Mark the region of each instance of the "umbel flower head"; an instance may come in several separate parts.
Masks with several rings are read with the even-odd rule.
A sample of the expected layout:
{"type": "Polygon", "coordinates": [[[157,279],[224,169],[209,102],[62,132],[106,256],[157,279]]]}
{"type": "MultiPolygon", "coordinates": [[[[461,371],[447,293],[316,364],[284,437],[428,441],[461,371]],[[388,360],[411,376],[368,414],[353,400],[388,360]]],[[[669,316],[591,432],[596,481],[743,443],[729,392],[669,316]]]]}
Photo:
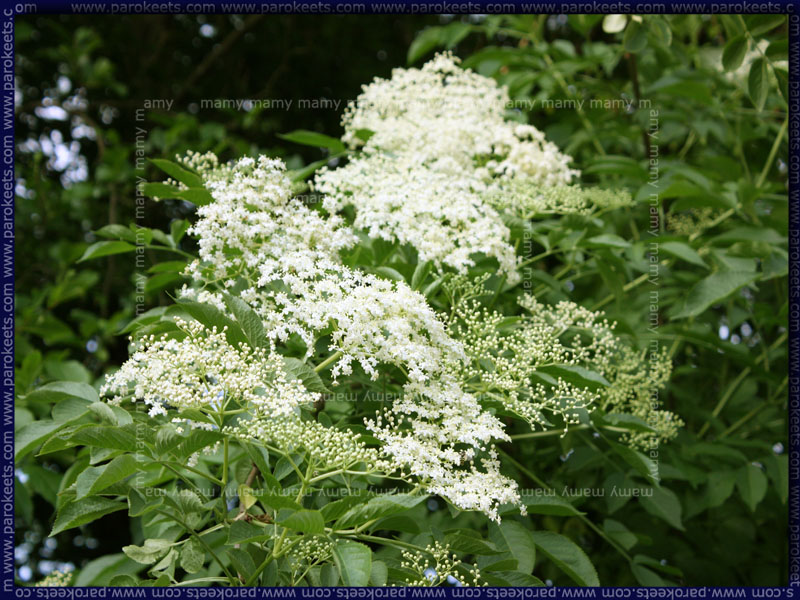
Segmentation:
{"type": "Polygon", "coordinates": [[[525,218],[543,214],[589,213],[630,203],[629,195],[612,192],[586,192],[571,184],[578,171],[569,167],[570,160],[536,128],[506,120],[506,110],[511,104],[507,91],[493,80],[460,67],[456,58],[447,53],[438,55],[420,69],[395,69],[390,80],[378,79],[363,88],[363,93],[348,106],[343,118],[344,142],[361,151],[342,168],[320,170],[314,181],[315,189],[325,195],[324,209],[337,214],[349,205],[355,208],[354,226],[371,237],[408,244],[416,248],[421,261],[431,260],[438,268],[448,267],[463,275],[474,264],[478,255],[496,258],[500,271],[511,284],[519,280],[516,254],[502,213],[525,218]]]}

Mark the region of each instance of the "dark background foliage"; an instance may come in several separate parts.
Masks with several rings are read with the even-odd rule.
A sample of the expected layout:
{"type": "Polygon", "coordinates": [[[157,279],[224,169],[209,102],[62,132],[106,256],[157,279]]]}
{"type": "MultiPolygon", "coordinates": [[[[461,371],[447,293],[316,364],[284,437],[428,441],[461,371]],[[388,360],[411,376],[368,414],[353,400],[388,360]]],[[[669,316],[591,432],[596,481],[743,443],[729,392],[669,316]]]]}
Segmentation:
{"type": "MultiPolygon", "coordinates": [[[[786,582],[786,268],[786,24],[775,16],[656,16],[615,24],[597,16],[550,15],[488,18],[256,16],[30,17],[17,18],[17,322],[18,396],[51,379],[94,382],[128,353],[125,337],[116,334],[133,315],[133,263],[125,255],[77,263],[101,226],[134,220],[137,153],[168,158],[188,150],[215,150],[223,159],[266,152],[297,167],[325,157],[324,150],[283,141],[276,134],[302,129],[338,136],[343,105],[375,76],[388,76],[393,67],[420,62],[438,49],[452,48],[470,67],[507,85],[518,107],[510,116],[535,125],[573,157],[585,183],[627,188],[639,202],[635,208],[604,216],[604,223],[564,219],[556,227],[566,235],[553,243],[565,248],[571,233],[612,233],[630,242],[628,246],[571,250],[536,262],[539,295],[548,302],[568,298],[605,311],[643,346],[654,339],[671,352],[676,370],[662,400],[686,421],[686,429],[658,456],[663,484],[654,502],[587,495],[576,502],[589,518],[532,515],[533,529],[550,529],[574,539],[595,563],[603,584],[781,584],[786,582]],[[647,233],[650,223],[647,199],[652,187],[648,159],[658,152],[658,226],[661,241],[680,243],[660,268],[658,332],[648,334],[647,233]],[[201,109],[201,99],[293,100],[292,109],[201,109]],[[325,109],[299,110],[299,99],[342,101],[325,109]],[[721,285],[715,274],[737,272],[741,285],[721,285]],[[556,104],[585,99],[582,109],[556,104]],[[610,101],[609,107],[588,105],[590,99],[610,101]],[[657,137],[649,136],[656,110],[657,137]],[[746,50],[756,53],[740,67],[746,50]]],[[[138,535],[123,512],[46,541],[60,480],[74,458],[63,453],[18,464],[18,573],[22,580],[36,580],[60,561],[77,565],[116,551],[138,535]]],[[[565,436],[531,437],[506,449],[521,485],[609,491],[637,480],[635,465],[583,430],[565,436]]],[[[191,205],[175,201],[149,204],[141,225],[168,230],[171,220],[191,217],[191,205]]],[[[148,280],[147,306],[166,304],[180,277],[161,273],[148,280]]],[[[48,414],[50,407],[21,402],[19,425],[48,414]]],[[[536,576],[568,584],[544,558],[536,576]]],[[[91,563],[96,582],[112,561],[91,563]]],[[[172,258],[151,249],[151,265],[172,258]]],[[[161,178],[148,165],[147,180],[161,178]]],[[[193,252],[189,239],[180,248],[193,252]]]]}

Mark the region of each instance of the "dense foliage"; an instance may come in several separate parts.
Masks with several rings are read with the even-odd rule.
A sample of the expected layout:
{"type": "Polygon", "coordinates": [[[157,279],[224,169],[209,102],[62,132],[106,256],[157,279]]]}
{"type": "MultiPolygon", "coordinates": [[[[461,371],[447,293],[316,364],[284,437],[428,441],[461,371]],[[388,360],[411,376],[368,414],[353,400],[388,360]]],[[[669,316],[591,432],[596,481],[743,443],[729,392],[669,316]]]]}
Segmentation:
{"type": "MultiPolygon", "coordinates": [[[[18,236],[31,261],[18,283],[17,457],[20,578],[39,539],[43,559],[66,543],[83,544],[111,521],[123,525],[66,579],[72,584],[375,585],[558,585],[783,584],[786,579],[786,327],[787,323],[786,28],[783,16],[542,16],[433,19],[408,46],[408,68],[386,71],[345,108],[340,131],[334,121],[284,122],[286,134],[266,142],[270,110],[232,113],[230,123],[204,123],[201,114],[151,112],[144,150],[137,142],[134,116],[124,139],[111,127],[130,93],[125,71],[95,49],[114,42],[90,22],[63,41],[64,62],[34,44],[52,22],[39,20],[19,35],[20,105],[18,236]],[[96,154],[87,152],[77,139],[93,141],[96,154]]],[[[268,25],[232,19],[231,44],[268,25]]],[[[212,36],[223,23],[175,22],[212,36]]],[[[183,98],[202,72],[163,95],[183,98]]],[[[173,46],[181,35],[165,33],[161,45],[173,46]]],[[[158,96],[145,89],[132,106],[158,96]]],[[[154,90],[165,75],[153,64],[154,90]]],[[[41,575],[59,565],[40,560],[41,575]]]]}

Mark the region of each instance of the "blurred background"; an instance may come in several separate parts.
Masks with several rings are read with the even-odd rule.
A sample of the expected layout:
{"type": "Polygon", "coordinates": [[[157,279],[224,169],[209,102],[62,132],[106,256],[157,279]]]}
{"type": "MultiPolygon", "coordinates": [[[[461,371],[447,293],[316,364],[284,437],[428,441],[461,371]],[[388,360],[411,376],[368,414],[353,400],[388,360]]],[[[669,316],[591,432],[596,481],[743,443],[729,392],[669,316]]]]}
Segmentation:
{"type": "MultiPolygon", "coordinates": [[[[625,187],[640,201],[649,195],[647,158],[659,153],[661,218],[675,237],[692,240],[713,231],[710,256],[765,273],[758,294],[742,294],[696,318],[664,330],[677,364],[666,405],[687,421],[687,430],[662,461],[662,474],[677,492],[660,515],[640,510],[620,518],[620,506],[598,500],[597,523],[624,548],[648,547],[626,570],[595,534],[567,521],[566,527],[597,564],[603,583],[778,584],[786,582],[786,294],[786,141],[787,35],[784,16],[625,16],[621,15],[419,16],[94,16],[24,15],[16,19],[17,245],[17,395],[51,379],[93,383],[128,356],[126,338],[116,334],[134,315],[133,261],[127,256],[77,263],[101,226],[134,221],[136,176],[160,180],[155,168],[136,159],[212,150],[223,159],[262,153],[283,158],[293,169],[326,157],[325,150],[284,141],[277,135],[301,128],[339,137],[342,110],[373,77],[389,77],[393,68],[420,64],[438,50],[452,49],[470,67],[508,86],[515,105],[508,117],[536,125],[576,161],[584,183],[625,187]],[[724,474],[754,464],[768,486],[763,492],[724,474]],[[650,136],[653,109],[657,111],[657,139],[650,136]],[[714,446],[703,437],[730,440],[714,446]]],[[[68,477],[71,457],[59,453],[42,461],[28,456],[17,470],[17,576],[28,583],[63,565],[84,566],[79,584],[102,583],[119,563],[118,549],[132,537],[130,521],[123,512],[107,516],[102,523],[47,538],[57,493],[68,477]]],[[[555,461],[567,448],[557,440],[540,455],[549,466],[548,481],[565,483],[580,474],[585,485],[602,485],[605,477],[588,449],[555,461]]],[[[148,203],[141,225],[168,230],[171,221],[192,216],[188,202],[148,203]]],[[[614,300],[603,304],[611,317],[626,323],[623,270],[613,266],[601,279],[614,300]]],[[[159,272],[147,279],[146,306],[163,305],[182,280],[178,272],[159,272]]],[[[678,271],[666,271],[663,306],[683,297],[692,278],[678,271]]],[[[645,209],[625,216],[626,238],[638,239],[648,227],[645,209]]],[[[36,407],[22,405],[17,414],[18,428],[39,417],[36,407]]],[[[516,458],[533,465],[532,451],[516,458]]]]}

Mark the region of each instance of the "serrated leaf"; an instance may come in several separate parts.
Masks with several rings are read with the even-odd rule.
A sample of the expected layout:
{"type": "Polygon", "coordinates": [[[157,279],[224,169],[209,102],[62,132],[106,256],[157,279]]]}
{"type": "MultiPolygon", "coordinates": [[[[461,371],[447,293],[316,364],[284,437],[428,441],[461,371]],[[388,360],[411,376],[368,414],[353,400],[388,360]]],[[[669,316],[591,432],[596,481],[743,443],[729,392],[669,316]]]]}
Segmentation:
{"type": "Polygon", "coordinates": [[[537,373],[544,373],[552,377],[563,379],[565,382],[588,388],[592,390],[596,390],[602,387],[607,387],[611,385],[603,376],[595,372],[580,366],[572,365],[549,365],[537,369],[537,373]]]}
{"type": "Polygon", "coordinates": [[[679,500],[675,493],[668,489],[663,487],[653,487],[651,495],[643,495],[638,499],[647,512],[662,519],[675,528],[684,531],[682,523],[682,508],[679,500]]]}
{"type": "Polygon", "coordinates": [[[50,536],[53,536],[61,532],[96,520],[107,514],[125,509],[128,506],[124,503],[115,501],[100,497],[90,497],[74,501],[62,506],[57,515],[50,536]]]}
{"type": "Polygon", "coordinates": [[[363,587],[368,585],[371,575],[372,553],[369,547],[358,542],[339,540],[333,548],[333,557],[344,586],[351,587],[363,587]]]}
{"type": "Polygon", "coordinates": [[[535,531],[533,537],[537,549],[550,560],[562,571],[576,583],[582,586],[592,586],[596,587],[600,585],[599,579],[596,570],[584,551],[568,538],[559,534],[548,531],[535,531]]]}
{"type": "Polygon", "coordinates": [[[708,268],[707,264],[703,260],[697,252],[689,245],[682,242],[674,241],[668,241],[666,242],[660,242],[658,245],[659,250],[666,252],[689,263],[708,268]]]}
{"type": "Polygon", "coordinates": [[[139,470],[139,465],[133,456],[129,454],[123,454],[113,459],[108,463],[97,467],[90,467],[84,470],[78,477],[76,481],[76,498],[79,499],[97,493],[114,484],[130,476],[139,470]]]}
{"type": "Polygon", "coordinates": [[[239,298],[226,294],[225,299],[225,303],[229,310],[233,315],[244,333],[251,348],[260,348],[268,346],[268,341],[261,318],[257,316],[254,310],[245,302],[239,298]]]}
{"type": "Polygon", "coordinates": [[[499,525],[494,523],[490,524],[490,538],[495,544],[499,550],[508,550],[517,561],[517,570],[528,575],[532,572],[535,563],[536,547],[532,533],[522,523],[509,519],[503,519],[499,525]]]}
{"type": "Polygon", "coordinates": [[[751,283],[758,279],[758,273],[745,271],[718,271],[701,280],[690,289],[681,308],[672,318],[679,319],[696,316],[702,313],[712,305],[720,302],[742,287],[751,283]]]}
{"type": "Polygon", "coordinates": [[[180,559],[179,564],[186,572],[191,574],[199,572],[202,569],[205,562],[206,554],[205,550],[201,543],[194,537],[190,537],[184,544],[180,551],[180,559]]]}
{"type": "Polygon", "coordinates": [[[401,513],[421,503],[428,496],[414,496],[406,494],[386,494],[371,498],[365,503],[353,508],[343,515],[337,522],[337,528],[344,529],[360,525],[368,521],[401,513]]]}
{"type": "Polygon", "coordinates": [[[326,394],[330,393],[317,372],[307,364],[296,358],[288,357],[284,357],[285,370],[290,379],[295,379],[300,381],[306,389],[312,392],[326,394]]]}
{"type": "Polygon", "coordinates": [[[273,530],[240,520],[232,523],[229,530],[227,544],[230,545],[264,541],[273,537],[273,530]]]}
{"type": "Polygon", "coordinates": [[[131,559],[141,564],[153,564],[167,553],[174,544],[166,539],[155,538],[153,539],[147,539],[142,546],[130,545],[122,547],[123,552],[131,559]]]}
{"type": "Polygon", "coordinates": [[[323,533],[324,529],[324,520],[322,515],[319,511],[303,509],[291,513],[286,517],[280,520],[279,524],[289,529],[309,534],[323,533]]]}

